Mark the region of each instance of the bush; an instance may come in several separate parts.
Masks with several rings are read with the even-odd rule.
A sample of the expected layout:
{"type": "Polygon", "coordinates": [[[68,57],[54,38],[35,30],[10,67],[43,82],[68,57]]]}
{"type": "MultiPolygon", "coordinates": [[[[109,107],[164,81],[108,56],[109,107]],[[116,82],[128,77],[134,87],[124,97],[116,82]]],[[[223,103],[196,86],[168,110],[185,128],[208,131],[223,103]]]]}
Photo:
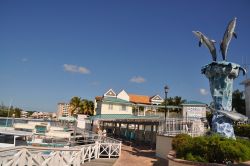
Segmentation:
{"type": "Polygon", "coordinates": [[[181,157],[186,155],[184,154],[186,154],[190,151],[191,145],[190,143],[192,139],[192,137],[186,134],[180,134],[176,136],[174,140],[173,138],[172,144],[172,148],[178,153],[176,153],[177,157],[181,157]]]}
{"type": "Polygon", "coordinates": [[[190,136],[181,134],[177,136],[173,139],[172,146],[176,153],[177,158],[181,158],[186,160],[202,162],[218,163],[222,163],[225,164],[229,162],[240,162],[250,160],[250,142],[249,140],[237,139],[238,140],[229,139],[216,135],[191,138],[190,136]]]}
{"type": "Polygon", "coordinates": [[[246,137],[250,138],[250,124],[243,124],[241,125],[235,125],[234,127],[235,135],[238,136],[242,137],[246,137]]]}

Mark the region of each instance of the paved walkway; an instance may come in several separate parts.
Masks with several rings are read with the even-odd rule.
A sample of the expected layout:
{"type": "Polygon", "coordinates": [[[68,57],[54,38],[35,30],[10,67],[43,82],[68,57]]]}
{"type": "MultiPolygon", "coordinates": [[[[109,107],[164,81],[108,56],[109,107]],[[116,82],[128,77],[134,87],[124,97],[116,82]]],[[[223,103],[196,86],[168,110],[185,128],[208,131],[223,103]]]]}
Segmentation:
{"type": "Polygon", "coordinates": [[[89,162],[84,163],[83,166],[110,166],[114,165],[115,161],[116,163],[117,158],[113,159],[108,159],[102,158],[104,159],[96,159],[92,160],[89,162]]]}
{"type": "Polygon", "coordinates": [[[114,166],[166,166],[168,165],[167,160],[162,159],[157,157],[155,157],[155,150],[152,150],[148,148],[141,146],[136,146],[134,147],[122,144],[122,153],[118,160],[115,162],[114,166]]]}

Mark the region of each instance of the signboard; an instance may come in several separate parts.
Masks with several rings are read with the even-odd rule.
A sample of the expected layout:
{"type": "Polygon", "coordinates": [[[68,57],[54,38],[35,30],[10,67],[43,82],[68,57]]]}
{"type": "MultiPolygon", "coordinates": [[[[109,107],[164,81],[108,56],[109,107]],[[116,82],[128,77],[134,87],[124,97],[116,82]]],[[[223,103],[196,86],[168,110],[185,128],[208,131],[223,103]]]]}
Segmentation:
{"type": "Polygon", "coordinates": [[[87,118],[87,115],[79,115],[78,113],[77,122],[77,127],[84,129],[85,129],[85,125],[86,121],[85,123],[85,118],[87,118]]]}
{"type": "Polygon", "coordinates": [[[200,118],[205,117],[205,111],[204,107],[186,107],[186,116],[190,118],[200,118]]]}

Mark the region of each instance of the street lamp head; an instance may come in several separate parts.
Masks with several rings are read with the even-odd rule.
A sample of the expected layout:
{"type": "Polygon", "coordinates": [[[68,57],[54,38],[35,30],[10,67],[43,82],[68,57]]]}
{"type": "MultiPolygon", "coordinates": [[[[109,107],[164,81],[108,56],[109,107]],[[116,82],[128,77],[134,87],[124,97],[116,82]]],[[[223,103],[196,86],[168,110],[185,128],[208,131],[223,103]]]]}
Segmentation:
{"type": "Polygon", "coordinates": [[[167,92],[168,94],[169,89],[170,88],[166,85],[164,88],[166,94],[167,92]]]}

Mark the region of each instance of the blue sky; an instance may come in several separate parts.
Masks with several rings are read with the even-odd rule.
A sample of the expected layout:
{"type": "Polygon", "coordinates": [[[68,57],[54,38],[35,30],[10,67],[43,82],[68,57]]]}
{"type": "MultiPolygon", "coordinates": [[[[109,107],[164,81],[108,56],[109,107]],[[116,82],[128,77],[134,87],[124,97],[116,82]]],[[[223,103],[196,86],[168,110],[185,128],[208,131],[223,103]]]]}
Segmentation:
{"type": "MultiPolygon", "coordinates": [[[[242,59],[248,58],[248,63],[250,59],[249,43],[250,35],[250,0],[240,0],[202,1],[198,0],[154,1],[145,0],[109,1],[53,1],[49,0],[37,1],[14,1],[2,0],[0,4],[0,101],[7,105],[12,101],[12,105],[28,110],[47,111],[54,112],[58,102],[69,101],[71,97],[76,96],[93,100],[95,96],[101,95],[112,87],[117,92],[123,89],[129,93],[134,93],[144,95],[151,95],[158,94],[164,96],[163,86],[167,84],[170,88],[168,96],[180,96],[185,99],[202,101],[208,104],[211,100],[208,81],[205,76],[201,74],[200,70],[203,65],[211,62],[211,57],[207,48],[203,46],[199,49],[196,37],[192,34],[192,30],[198,30],[217,41],[217,53],[220,61],[221,56],[218,50],[220,41],[228,23],[233,17],[238,17],[236,31],[239,39],[232,39],[228,53],[228,60],[242,65],[242,59]]],[[[243,86],[238,84],[246,77],[241,76],[235,80],[234,88],[243,90],[243,86]]]]}

